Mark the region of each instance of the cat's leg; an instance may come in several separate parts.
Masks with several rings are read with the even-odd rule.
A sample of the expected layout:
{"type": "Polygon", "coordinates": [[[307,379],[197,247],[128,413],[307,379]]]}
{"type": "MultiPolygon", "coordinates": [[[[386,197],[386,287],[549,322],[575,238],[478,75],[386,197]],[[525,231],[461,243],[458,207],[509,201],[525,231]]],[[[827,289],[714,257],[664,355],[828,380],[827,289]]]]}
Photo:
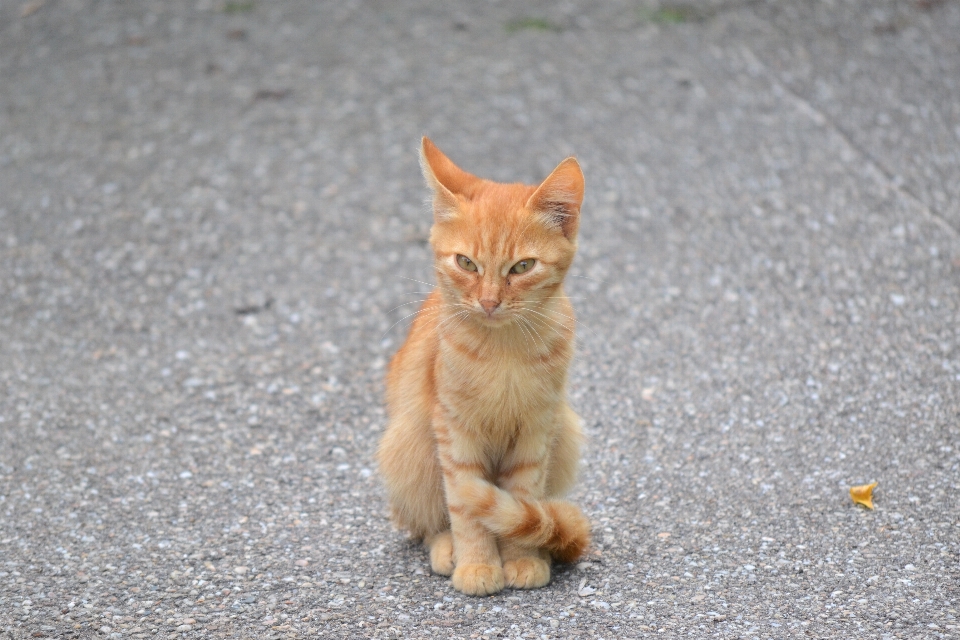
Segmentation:
{"type": "Polygon", "coordinates": [[[474,505],[469,503],[477,486],[488,485],[485,466],[481,458],[482,448],[470,441],[467,432],[449,424],[442,412],[438,409],[434,424],[434,430],[443,478],[449,514],[454,566],[452,580],[454,587],[465,594],[481,596],[500,592],[504,587],[503,572],[496,537],[475,518],[469,512],[474,505]]]}
{"type": "Polygon", "coordinates": [[[452,583],[457,590],[469,595],[483,596],[497,593],[504,588],[504,576],[496,538],[479,522],[466,514],[466,508],[458,504],[457,491],[458,482],[453,480],[447,484],[452,499],[449,505],[454,559],[455,567],[452,574],[452,583]]]}
{"type": "MultiPolygon", "coordinates": [[[[519,500],[539,501],[544,497],[547,475],[553,417],[549,412],[526,421],[512,449],[503,462],[497,478],[497,485],[519,500]]],[[[501,539],[499,545],[506,586],[521,589],[529,589],[543,587],[551,580],[551,555],[543,549],[523,545],[513,540],[501,539]]]]}
{"type": "Polygon", "coordinates": [[[580,451],[584,439],[579,417],[565,402],[558,413],[558,428],[551,448],[545,487],[545,496],[549,498],[562,497],[571,489],[575,482],[579,467],[580,451]]]}
{"type": "Polygon", "coordinates": [[[434,535],[427,537],[424,541],[429,550],[431,566],[432,571],[440,575],[449,576],[453,573],[454,569],[453,548],[453,539],[451,531],[448,529],[434,535]]]}

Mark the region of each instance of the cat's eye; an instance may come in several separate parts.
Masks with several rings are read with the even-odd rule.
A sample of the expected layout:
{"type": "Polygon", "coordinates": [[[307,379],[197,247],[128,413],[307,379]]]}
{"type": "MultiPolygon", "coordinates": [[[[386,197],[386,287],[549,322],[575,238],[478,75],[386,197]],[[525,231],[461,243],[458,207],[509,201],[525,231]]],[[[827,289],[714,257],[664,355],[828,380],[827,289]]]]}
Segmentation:
{"type": "Polygon", "coordinates": [[[463,269],[467,271],[476,272],[478,269],[476,264],[466,256],[458,254],[456,258],[457,264],[463,269]]]}
{"type": "Polygon", "coordinates": [[[521,274],[527,271],[533,267],[537,260],[531,258],[527,258],[520,261],[511,267],[510,273],[515,274],[521,274]]]}

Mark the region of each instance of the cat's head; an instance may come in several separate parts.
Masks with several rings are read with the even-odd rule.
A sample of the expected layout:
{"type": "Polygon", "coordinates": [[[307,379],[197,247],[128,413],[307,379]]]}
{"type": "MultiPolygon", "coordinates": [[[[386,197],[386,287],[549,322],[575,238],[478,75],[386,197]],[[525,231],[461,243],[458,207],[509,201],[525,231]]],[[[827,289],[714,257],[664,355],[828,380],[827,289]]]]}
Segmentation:
{"type": "Polygon", "coordinates": [[[427,138],[422,139],[421,164],[426,181],[433,191],[434,224],[430,235],[439,286],[447,303],[459,305],[477,320],[493,327],[512,321],[512,316],[524,308],[533,308],[555,295],[574,257],[584,185],[583,173],[573,157],[563,160],[539,186],[497,183],[479,178],[460,169],[427,138]]]}

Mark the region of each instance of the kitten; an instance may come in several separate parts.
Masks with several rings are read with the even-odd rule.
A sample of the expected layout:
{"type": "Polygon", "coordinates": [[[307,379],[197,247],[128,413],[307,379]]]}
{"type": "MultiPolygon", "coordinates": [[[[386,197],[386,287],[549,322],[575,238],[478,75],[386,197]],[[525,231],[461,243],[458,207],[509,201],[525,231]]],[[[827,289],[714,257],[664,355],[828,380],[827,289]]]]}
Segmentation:
{"type": "Polygon", "coordinates": [[[518,184],[501,184],[475,177],[458,168],[428,138],[422,138],[421,163],[425,179],[433,191],[434,224],[430,236],[438,284],[422,306],[405,343],[392,360],[387,377],[388,425],[378,451],[379,469],[385,481],[395,522],[427,543],[433,572],[451,576],[455,588],[469,595],[493,594],[506,587],[537,588],[549,583],[551,558],[568,563],[581,556],[589,544],[589,522],[577,506],[558,499],[574,484],[582,436],[578,418],[566,401],[567,372],[574,349],[573,309],[561,285],[574,257],[584,184],[580,165],[568,157],[537,187],[518,184]]]}

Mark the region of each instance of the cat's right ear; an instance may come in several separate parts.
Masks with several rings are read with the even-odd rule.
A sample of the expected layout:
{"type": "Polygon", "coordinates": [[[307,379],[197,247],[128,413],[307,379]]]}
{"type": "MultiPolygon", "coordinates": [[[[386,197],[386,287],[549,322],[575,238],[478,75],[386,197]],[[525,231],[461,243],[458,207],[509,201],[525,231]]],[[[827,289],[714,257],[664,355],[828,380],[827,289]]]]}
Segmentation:
{"type": "Polygon", "coordinates": [[[472,175],[460,169],[436,147],[429,138],[423,136],[420,157],[420,163],[425,180],[434,193],[433,206],[435,221],[440,222],[452,219],[458,212],[460,199],[464,197],[462,191],[468,181],[474,179],[472,175]]]}

